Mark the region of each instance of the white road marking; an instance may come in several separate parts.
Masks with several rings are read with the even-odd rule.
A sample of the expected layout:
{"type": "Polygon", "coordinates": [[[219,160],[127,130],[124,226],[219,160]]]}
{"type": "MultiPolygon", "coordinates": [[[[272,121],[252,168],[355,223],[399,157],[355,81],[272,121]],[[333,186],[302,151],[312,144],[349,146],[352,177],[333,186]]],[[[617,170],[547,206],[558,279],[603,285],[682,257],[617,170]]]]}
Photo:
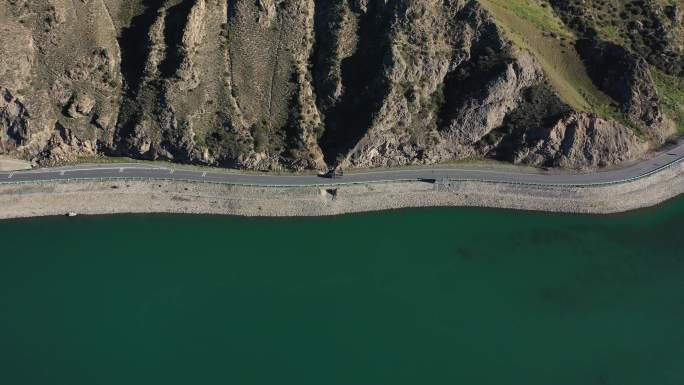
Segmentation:
{"type": "MultiPolygon", "coordinates": [[[[70,168],[62,170],[58,169],[39,169],[24,171],[20,172],[23,174],[31,174],[54,173],[66,171],[71,172],[97,171],[119,170],[123,167],[94,167],[92,168],[70,168]]],[[[124,168],[132,168],[138,170],[165,170],[168,168],[160,167],[133,167],[127,166],[124,168]]]]}
{"type": "MultiPolygon", "coordinates": [[[[408,169],[388,170],[384,170],[364,172],[349,172],[346,176],[359,176],[383,174],[406,173],[420,173],[428,171],[432,172],[434,174],[436,172],[455,172],[478,173],[505,174],[507,173],[506,170],[468,169],[460,169],[456,168],[452,169],[446,169],[442,168],[440,169],[408,169]]],[[[545,175],[541,173],[523,172],[515,172],[515,175],[523,175],[528,176],[545,175]]]]}
{"type": "MultiPolygon", "coordinates": [[[[75,171],[77,172],[84,171],[93,171],[116,170],[121,170],[125,168],[127,169],[146,170],[164,170],[167,168],[157,167],[133,167],[128,166],[124,167],[107,167],[85,168],[71,168],[67,170],[71,172],[75,171]]],[[[42,172],[40,169],[35,172],[42,172]]],[[[31,172],[26,172],[29,173],[31,172]]]]}
{"type": "MultiPolygon", "coordinates": [[[[541,184],[552,182],[551,184],[575,183],[585,185],[590,185],[635,179],[660,170],[667,166],[684,160],[684,141],[678,148],[671,152],[663,153],[650,159],[616,170],[603,170],[591,173],[550,174],[519,172],[503,169],[499,170],[446,168],[374,170],[357,173],[349,172],[348,177],[332,184],[340,184],[359,183],[397,180],[430,175],[434,178],[443,178],[448,176],[439,174],[446,173],[451,174],[451,178],[467,178],[470,174],[477,178],[489,179],[490,175],[493,182],[520,181],[525,184],[523,179],[533,177],[526,183],[541,184]],[[677,154],[681,150],[683,154],[677,154]]],[[[163,172],[168,171],[170,175],[177,171],[194,175],[202,175],[202,178],[207,178],[208,173],[190,169],[162,167],[149,167],[133,164],[126,166],[119,164],[115,166],[101,166],[89,165],[82,168],[70,167],[59,169],[37,169],[25,171],[0,174],[5,175],[10,179],[16,174],[24,176],[36,175],[29,179],[37,181],[55,179],[52,175],[58,173],[63,176],[67,172],[79,178],[80,172],[91,171],[118,170],[123,173],[124,169],[145,170],[154,170],[159,172],[152,173],[152,178],[162,176],[163,172]]],[[[295,185],[312,185],[325,184],[329,182],[318,179],[313,175],[274,175],[254,173],[229,173],[213,174],[211,179],[230,183],[233,178],[246,178],[248,182],[239,182],[248,184],[289,186],[285,181],[295,178],[299,179],[295,185]],[[280,179],[279,183],[274,181],[280,179]]]]}

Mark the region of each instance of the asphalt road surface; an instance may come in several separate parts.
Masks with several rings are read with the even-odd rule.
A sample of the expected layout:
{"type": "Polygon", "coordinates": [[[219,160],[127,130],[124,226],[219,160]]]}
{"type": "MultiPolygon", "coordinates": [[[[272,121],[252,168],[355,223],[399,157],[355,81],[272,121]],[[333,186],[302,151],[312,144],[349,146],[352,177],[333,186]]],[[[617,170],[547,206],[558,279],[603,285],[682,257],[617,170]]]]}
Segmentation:
{"type": "Polygon", "coordinates": [[[472,169],[453,167],[384,170],[364,172],[350,172],[339,178],[329,179],[313,175],[282,175],[193,170],[138,164],[113,164],[83,165],[12,172],[0,172],[0,184],[22,182],[38,182],[83,179],[87,180],[110,179],[144,179],[176,180],[262,186],[306,186],[412,180],[472,180],[529,184],[556,185],[590,185],[616,183],[634,179],[650,174],[684,159],[684,142],[680,142],[677,146],[660,153],[652,158],[623,168],[587,173],[559,173],[554,171],[535,173],[528,173],[505,170],[472,169]]]}

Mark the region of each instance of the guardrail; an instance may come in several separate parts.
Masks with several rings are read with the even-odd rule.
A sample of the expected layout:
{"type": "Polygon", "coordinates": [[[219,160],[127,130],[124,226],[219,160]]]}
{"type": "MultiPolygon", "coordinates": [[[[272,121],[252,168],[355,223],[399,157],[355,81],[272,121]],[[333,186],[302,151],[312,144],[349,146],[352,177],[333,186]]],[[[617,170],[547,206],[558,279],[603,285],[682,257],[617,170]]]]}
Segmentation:
{"type": "Polygon", "coordinates": [[[680,163],[684,160],[684,155],[652,170],[636,176],[612,181],[581,183],[555,183],[512,181],[499,181],[490,179],[441,177],[437,179],[433,178],[405,178],[362,181],[346,181],[305,184],[263,184],[184,178],[160,177],[141,177],[119,176],[88,178],[70,178],[44,179],[17,181],[8,179],[4,180],[0,179],[0,185],[25,184],[35,184],[55,182],[79,182],[90,181],[94,182],[123,181],[169,181],[195,183],[216,184],[251,187],[282,188],[307,187],[322,187],[402,182],[410,182],[432,180],[439,184],[441,179],[450,182],[474,182],[498,184],[520,185],[542,187],[566,187],[575,188],[592,187],[622,184],[636,181],[651,176],[680,163]]]}

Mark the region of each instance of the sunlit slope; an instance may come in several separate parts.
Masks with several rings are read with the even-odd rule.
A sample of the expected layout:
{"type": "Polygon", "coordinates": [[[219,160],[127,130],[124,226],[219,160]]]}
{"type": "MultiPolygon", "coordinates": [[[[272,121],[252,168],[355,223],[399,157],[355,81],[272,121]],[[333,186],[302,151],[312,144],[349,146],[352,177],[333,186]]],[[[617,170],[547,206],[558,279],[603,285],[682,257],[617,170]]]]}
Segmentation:
{"type": "Polygon", "coordinates": [[[663,102],[663,107],[665,111],[676,123],[678,132],[684,133],[684,81],[677,77],[668,75],[656,69],[651,72],[654,76],[656,86],[663,102]]]}
{"type": "Polygon", "coordinates": [[[564,102],[580,111],[592,111],[605,115],[611,115],[611,109],[612,100],[598,89],[592,82],[588,75],[585,67],[573,47],[575,36],[549,8],[542,5],[532,0],[480,0],[481,4],[491,12],[497,22],[506,32],[511,40],[519,46],[531,52],[537,59],[547,75],[550,82],[564,102]]]}

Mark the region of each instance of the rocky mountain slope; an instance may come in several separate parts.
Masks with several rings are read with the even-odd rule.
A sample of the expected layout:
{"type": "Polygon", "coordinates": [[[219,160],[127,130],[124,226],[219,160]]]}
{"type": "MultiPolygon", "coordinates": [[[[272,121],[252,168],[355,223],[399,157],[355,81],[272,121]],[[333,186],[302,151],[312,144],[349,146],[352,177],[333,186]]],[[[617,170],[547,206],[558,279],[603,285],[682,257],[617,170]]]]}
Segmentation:
{"type": "Polygon", "coordinates": [[[331,166],[368,167],[439,163],[468,158],[486,157],[548,167],[595,168],[635,159],[684,130],[684,5],[677,0],[77,0],[0,0],[0,152],[50,166],[96,155],[121,156],[254,169],[321,169],[331,166]]]}

